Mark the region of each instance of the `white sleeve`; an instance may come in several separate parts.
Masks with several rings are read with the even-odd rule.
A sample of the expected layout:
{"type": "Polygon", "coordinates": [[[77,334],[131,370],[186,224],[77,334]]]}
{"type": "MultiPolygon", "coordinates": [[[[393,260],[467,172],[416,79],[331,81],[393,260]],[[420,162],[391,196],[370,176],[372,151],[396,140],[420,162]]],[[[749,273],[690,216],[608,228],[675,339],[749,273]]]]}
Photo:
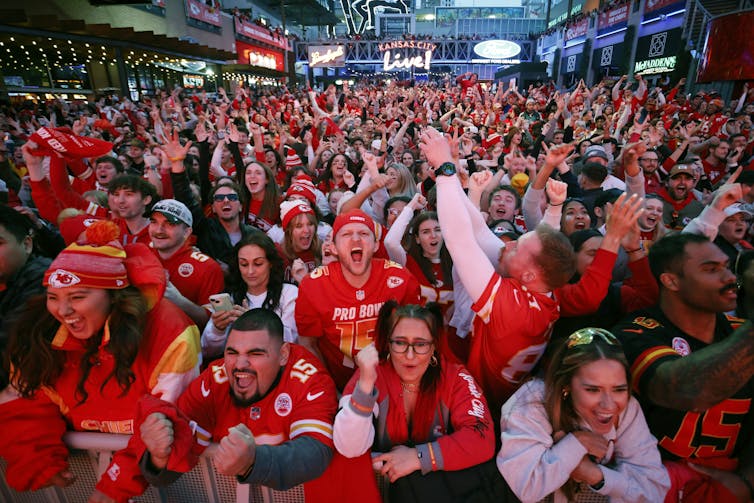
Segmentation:
{"type": "Polygon", "coordinates": [[[523,198],[521,208],[525,223],[527,229],[534,229],[539,224],[542,219],[543,215],[541,208],[541,203],[545,196],[545,189],[534,189],[530,186],[526,191],[523,198]]]}
{"type": "Polygon", "coordinates": [[[377,408],[376,404],[377,390],[375,389],[371,395],[367,395],[361,391],[357,385],[354,389],[353,394],[345,395],[340,399],[340,409],[335,418],[333,429],[333,439],[335,447],[339,453],[348,458],[358,457],[366,452],[373,444],[375,435],[373,417],[377,415],[377,408]]]}
{"type": "Polygon", "coordinates": [[[705,207],[701,213],[687,224],[682,231],[682,233],[700,234],[707,237],[712,242],[717,236],[719,227],[726,218],[724,211],[719,210],[710,205],[705,207]]]}
{"type": "MultiPolygon", "coordinates": [[[[452,257],[460,279],[471,298],[475,301],[481,297],[491,276],[495,271],[490,261],[480,245],[476,241],[473,228],[469,225],[472,218],[468,211],[458,211],[466,206],[466,197],[457,177],[439,176],[436,182],[437,192],[437,210],[443,236],[447,247],[452,257]]],[[[482,214],[475,210],[480,219],[482,214]]]]}
{"type": "Polygon", "coordinates": [[[605,483],[598,493],[609,496],[611,502],[640,503],[662,501],[670,486],[670,481],[666,470],[663,465],[657,446],[657,441],[650,432],[640,406],[635,398],[631,397],[628,405],[620,420],[620,424],[615,444],[615,470],[601,465],[605,483]]]}
{"type": "Polygon", "coordinates": [[[210,318],[201,335],[201,342],[202,354],[206,361],[215,356],[223,352],[227,335],[228,329],[224,330],[220,330],[215,327],[211,317],[210,318]]]}
{"type": "Polygon", "coordinates": [[[553,443],[551,424],[544,407],[544,383],[540,380],[533,380],[521,387],[503,406],[501,418],[501,448],[496,459],[498,468],[512,490],[522,502],[537,502],[561,488],[568,480],[571,474],[581,461],[587,450],[573,434],[568,434],[556,443],[553,443]]]}
{"type": "Polygon", "coordinates": [[[294,316],[296,301],[298,294],[298,286],[285,283],[281,295],[280,302],[277,310],[284,327],[284,338],[285,342],[289,342],[298,343],[298,331],[294,316]]]}
{"type": "Polygon", "coordinates": [[[280,244],[283,242],[285,234],[281,226],[277,224],[269,229],[266,233],[275,244],[280,244]]]}
{"type": "Polygon", "coordinates": [[[392,225],[385,236],[384,241],[384,245],[391,260],[405,267],[407,256],[401,242],[407,228],[414,214],[414,210],[407,204],[392,225]]]}

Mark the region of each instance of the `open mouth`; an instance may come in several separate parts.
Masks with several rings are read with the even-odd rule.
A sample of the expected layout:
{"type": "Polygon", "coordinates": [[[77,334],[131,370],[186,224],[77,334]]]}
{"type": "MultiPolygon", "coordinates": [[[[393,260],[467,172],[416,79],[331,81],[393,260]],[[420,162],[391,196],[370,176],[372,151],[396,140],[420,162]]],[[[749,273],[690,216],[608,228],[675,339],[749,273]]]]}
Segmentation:
{"type": "Polygon", "coordinates": [[[256,373],[249,371],[234,371],[233,374],[236,386],[239,390],[243,390],[248,389],[252,385],[256,378],[256,373]]]}
{"type": "Polygon", "coordinates": [[[583,221],[578,221],[574,224],[574,228],[577,230],[582,230],[586,228],[586,223],[583,221]]]}
{"type": "Polygon", "coordinates": [[[356,263],[361,263],[361,262],[363,258],[363,249],[361,248],[355,248],[351,250],[351,256],[352,260],[356,263]]]}
{"type": "Polygon", "coordinates": [[[76,332],[81,331],[84,327],[83,321],[81,317],[74,318],[69,318],[63,319],[68,328],[72,332],[76,332]]]}

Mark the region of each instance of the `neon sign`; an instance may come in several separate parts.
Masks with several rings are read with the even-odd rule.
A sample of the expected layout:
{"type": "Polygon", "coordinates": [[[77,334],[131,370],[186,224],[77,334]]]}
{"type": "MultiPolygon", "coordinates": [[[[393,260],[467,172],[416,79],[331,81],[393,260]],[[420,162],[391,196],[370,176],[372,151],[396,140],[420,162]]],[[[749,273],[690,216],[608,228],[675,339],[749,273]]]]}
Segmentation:
{"type": "Polygon", "coordinates": [[[383,54],[383,71],[390,71],[396,69],[405,69],[416,68],[428,71],[430,67],[432,54],[437,44],[420,41],[401,41],[396,41],[381,43],[377,46],[383,54]]]}
{"type": "Polygon", "coordinates": [[[475,45],[473,49],[476,54],[483,58],[492,59],[512,59],[521,52],[521,46],[514,42],[506,40],[488,40],[475,45]]]}
{"type": "Polygon", "coordinates": [[[327,66],[344,66],[345,62],[345,46],[341,45],[336,46],[309,46],[309,65],[312,67],[323,66],[329,63],[327,66]]]}

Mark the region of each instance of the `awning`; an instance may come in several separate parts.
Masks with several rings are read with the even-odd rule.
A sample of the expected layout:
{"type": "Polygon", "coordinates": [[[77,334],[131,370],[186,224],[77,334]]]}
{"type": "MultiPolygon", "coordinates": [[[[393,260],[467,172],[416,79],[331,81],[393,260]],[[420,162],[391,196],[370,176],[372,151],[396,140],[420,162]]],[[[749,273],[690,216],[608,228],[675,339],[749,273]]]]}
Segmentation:
{"type": "Polygon", "coordinates": [[[315,0],[259,0],[258,3],[277,17],[282,18],[281,8],[285,9],[285,18],[292,21],[296,24],[303,26],[320,26],[335,25],[341,22],[338,17],[315,0]]]}
{"type": "Polygon", "coordinates": [[[54,15],[30,15],[21,9],[0,9],[0,31],[12,31],[14,27],[29,35],[28,30],[36,30],[77,36],[78,40],[83,41],[95,38],[97,44],[120,45],[126,47],[138,45],[140,49],[156,51],[176,56],[201,59],[220,63],[225,61],[237,59],[236,53],[222,49],[215,48],[149,31],[137,31],[129,27],[116,28],[108,24],[89,24],[82,20],[61,19],[54,15]]]}
{"type": "Polygon", "coordinates": [[[262,77],[280,78],[288,75],[284,72],[262,67],[246,64],[229,64],[227,65],[223,65],[222,70],[224,74],[235,73],[249,74],[262,77]]]}

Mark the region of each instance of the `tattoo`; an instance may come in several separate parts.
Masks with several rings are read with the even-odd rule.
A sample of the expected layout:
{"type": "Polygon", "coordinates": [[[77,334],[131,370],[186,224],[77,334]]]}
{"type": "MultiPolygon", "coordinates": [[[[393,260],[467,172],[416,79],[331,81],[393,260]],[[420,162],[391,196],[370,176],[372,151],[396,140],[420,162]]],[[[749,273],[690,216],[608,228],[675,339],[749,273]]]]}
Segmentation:
{"type": "Polygon", "coordinates": [[[664,407],[679,410],[702,411],[706,410],[723,400],[729,398],[745,385],[754,374],[754,326],[748,321],[726,338],[688,356],[664,363],[659,366],[649,385],[649,397],[652,402],[664,407]]]}

